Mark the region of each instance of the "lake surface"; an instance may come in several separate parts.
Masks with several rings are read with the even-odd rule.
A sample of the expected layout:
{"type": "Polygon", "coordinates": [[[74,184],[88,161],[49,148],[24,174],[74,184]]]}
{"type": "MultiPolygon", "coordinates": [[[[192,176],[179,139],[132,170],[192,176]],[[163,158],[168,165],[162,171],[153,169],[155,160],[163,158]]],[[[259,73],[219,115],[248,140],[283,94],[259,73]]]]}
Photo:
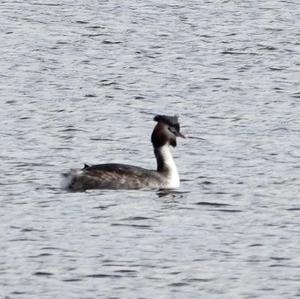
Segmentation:
{"type": "Polygon", "coordinates": [[[0,47],[0,128],[1,184],[0,239],[0,292],[1,298],[205,298],[300,298],[300,104],[300,4],[296,1],[176,1],[57,1],[11,1],[0,3],[1,42],[0,47]],[[149,140],[154,124],[152,117],[157,114],[179,114],[183,132],[188,138],[179,141],[174,153],[181,177],[181,187],[175,191],[119,191],[99,190],[80,193],[69,193],[60,188],[60,174],[71,168],[81,168],[84,163],[122,162],[155,169],[155,161],[149,140]]]}

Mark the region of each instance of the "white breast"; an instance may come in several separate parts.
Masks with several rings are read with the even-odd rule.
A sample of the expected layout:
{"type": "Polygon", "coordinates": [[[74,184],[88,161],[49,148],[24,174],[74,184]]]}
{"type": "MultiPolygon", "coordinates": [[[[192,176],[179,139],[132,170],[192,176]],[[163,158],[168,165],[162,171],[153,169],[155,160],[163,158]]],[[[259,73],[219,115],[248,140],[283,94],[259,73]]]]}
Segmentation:
{"type": "Polygon", "coordinates": [[[163,145],[159,150],[164,161],[166,168],[169,170],[166,178],[167,180],[167,184],[166,188],[178,188],[180,184],[179,176],[178,171],[169,146],[167,145],[163,145]]]}

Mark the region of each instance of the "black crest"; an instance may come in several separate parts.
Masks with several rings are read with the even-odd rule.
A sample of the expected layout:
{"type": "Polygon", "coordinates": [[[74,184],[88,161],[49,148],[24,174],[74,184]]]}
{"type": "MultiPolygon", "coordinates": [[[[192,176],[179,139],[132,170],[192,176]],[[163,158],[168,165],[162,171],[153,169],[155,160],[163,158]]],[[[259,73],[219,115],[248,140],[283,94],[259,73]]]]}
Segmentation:
{"type": "Polygon", "coordinates": [[[175,128],[178,132],[180,131],[180,127],[178,119],[178,116],[174,115],[176,116],[157,115],[154,117],[154,121],[161,122],[162,122],[166,124],[175,128]]]}

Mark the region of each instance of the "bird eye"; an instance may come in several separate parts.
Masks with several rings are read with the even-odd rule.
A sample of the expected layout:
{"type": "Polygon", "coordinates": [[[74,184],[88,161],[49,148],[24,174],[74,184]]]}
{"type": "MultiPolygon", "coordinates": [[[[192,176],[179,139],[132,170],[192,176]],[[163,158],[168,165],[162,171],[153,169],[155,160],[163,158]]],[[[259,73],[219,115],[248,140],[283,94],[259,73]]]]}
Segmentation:
{"type": "Polygon", "coordinates": [[[172,127],[168,127],[168,130],[176,136],[176,132],[177,133],[175,128],[172,127]]]}

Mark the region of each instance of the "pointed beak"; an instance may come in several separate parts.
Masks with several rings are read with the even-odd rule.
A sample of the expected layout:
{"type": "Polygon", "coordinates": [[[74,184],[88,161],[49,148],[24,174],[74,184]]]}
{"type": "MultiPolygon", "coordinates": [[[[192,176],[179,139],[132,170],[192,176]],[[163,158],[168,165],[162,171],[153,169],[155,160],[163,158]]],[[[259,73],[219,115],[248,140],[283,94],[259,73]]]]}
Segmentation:
{"type": "Polygon", "coordinates": [[[179,127],[178,128],[170,127],[167,129],[171,132],[177,137],[185,138],[185,137],[181,132],[180,134],[179,127]]]}
{"type": "Polygon", "coordinates": [[[186,138],[183,134],[177,131],[176,130],[176,135],[177,137],[186,138]]]}

